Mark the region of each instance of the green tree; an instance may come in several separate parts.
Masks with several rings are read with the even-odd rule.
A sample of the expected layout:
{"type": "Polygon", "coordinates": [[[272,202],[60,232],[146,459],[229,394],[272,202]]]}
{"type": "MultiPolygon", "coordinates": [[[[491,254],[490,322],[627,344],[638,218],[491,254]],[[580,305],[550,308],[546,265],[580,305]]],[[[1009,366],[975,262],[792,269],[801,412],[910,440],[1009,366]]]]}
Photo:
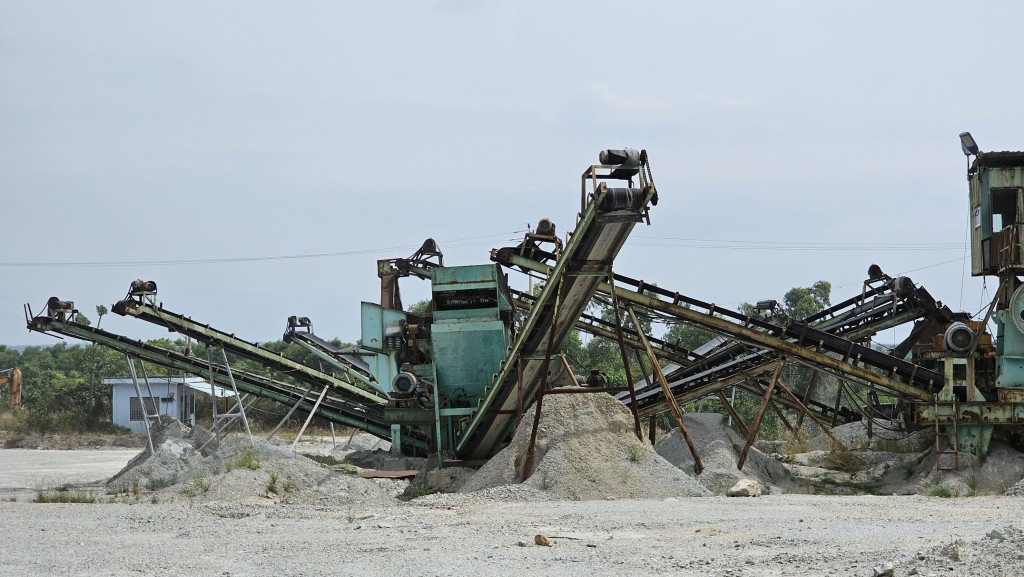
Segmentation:
{"type": "Polygon", "coordinates": [[[830,306],[831,282],[821,280],[816,282],[810,287],[795,287],[789,290],[783,297],[783,304],[786,315],[791,321],[798,321],[817,313],[830,306]]]}

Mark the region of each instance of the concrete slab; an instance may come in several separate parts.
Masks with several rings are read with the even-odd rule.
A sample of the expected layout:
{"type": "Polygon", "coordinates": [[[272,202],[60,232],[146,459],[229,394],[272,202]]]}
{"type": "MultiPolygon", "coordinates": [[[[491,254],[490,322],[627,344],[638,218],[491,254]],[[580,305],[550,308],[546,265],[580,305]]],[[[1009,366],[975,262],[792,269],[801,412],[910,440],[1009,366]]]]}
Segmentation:
{"type": "Polygon", "coordinates": [[[70,483],[77,486],[102,484],[127,464],[129,460],[139,453],[138,449],[52,450],[14,449],[1,449],[0,454],[0,500],[8,501],[13,500],[23,501],[30,499],[38,488],[51,488],[70,483]]]}

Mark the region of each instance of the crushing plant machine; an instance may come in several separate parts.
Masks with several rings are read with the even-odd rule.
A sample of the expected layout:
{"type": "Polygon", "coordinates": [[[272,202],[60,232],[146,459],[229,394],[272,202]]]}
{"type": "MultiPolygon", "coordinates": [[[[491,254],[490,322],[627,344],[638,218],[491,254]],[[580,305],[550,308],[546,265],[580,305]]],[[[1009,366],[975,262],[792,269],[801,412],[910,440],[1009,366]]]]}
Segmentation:
{"type": "Polygon", "coordinates": [[[551,360],[602,282],[609,277],[613,261],[636,224],[649,221],[649,209],[658,199],[645,150],[613,149],[600,152],[600,164],[590,166],[581,176],[580,207],[575,228],[563,244],[551,222],[543,219],[518,248],[524,254],[546,243],[558,248],[556,269],[538,297],[534,313],[517,325],[506,273],[497,263],[447,267],[435,242],[430,239],[410,258],[380,260],[381,301],[361,304],[361,337],[356,350],[339,351],[314,335],[308,317],[290,317],[286,339],[312,350],[329,368],[316,369],[168,309],[156,299],[157,285],[152,281],[133,281],[126,297],[111,308],[114,313],[150,322],[221,351],[221,360],[204,360],[74,322],[74,302],[51,298],[45,311],[37,316],[25,305],[30,330],[53,332],[91,341],[168,369],[195,373],[243,392],[289,404],[391,440],[393,449],[413,454],[451,454],[470,459],[488,458],[507,441],[524,406],[529,405],[546,379],[551,360]],[[398,280],[411,275],[431,283],[431,310],[425,315],[402,310],[398,280]],[[291,382],[230,370],[227,355],[246,358],[280,374],[289,374],[291,382]]]}
{"type": "Polygon", "coordinates": [[[1024,286],[1017,275],[1024,274],[1024,153],[978,153],[969,169],[972,236],[972,274],[998,276],[1001,286],[983,321],[950,310],[905,276],[890,276],[872,264],[861,294],[804,319],[775,319],[770,300],[739,313],[613,271],[613,262],[636,223],[650,223],[650,208],[659,201],[645,150],[606,150],[582,173],[579,210],[573,231],[559,238],[553,223],[545,218],[515,246],[492,250],[490,264],[446,267],[440,248],[430,238],[411,257],[379,260],[380,300],[361,303],[361,336],[356,348],[341,349],[314,334],[310,318],[289,317],[284,340],[302,346],[322,362],[317,369],[169,310],[156,300],[156,283],[137,281],[112,311],[162,326],[221,351],[220,359],[201,359],[74,322],[74,304],[54,298],[39,316],[26,307],[29,328],[92,341],[165,368],[197,374],[257,397],[265,397],[392,441],[393,451],[472,460],[487,459],[507,443],[525,408],[542,399],[555,373],[562,371],[578,386],[574,371],[558,353],[574,328],[618,341],[624,363],[632,352],[638,358],[647,382],[637,385],[627,369],[628,386],[615,388],[595,377],[592,389],[613,392],[633,413],[640,436],[640,419],[673,410],[682,429],[679,405],[713,396],[732,409],[722,391],[732,386],[764,399],[750,430],[732,413],[752,443],[765,408],[774,403],[802,413],[822,425],[884,415],[909,427],[933,427],[947,452],[986,453],[993,425],[1019,425],[1024,419],[1024,286]],[[707,345],[691,351],[640,332],[637,315],[694,325],[716,335],[707,345]],[[414,312],[403,309],[398,281],[412,276],[430,283],[430,310],[414,312]],[[913,322],[907,338],[890,351],[871,346],[869,338],[880,330],[913,322]],[[228,354],[252,360],[289,380],[230,370],[228,354]],[[538,293],[525,293],[509,288],[508,271],[519,271],[544,281],[538,293]],[[841,380],[834,402],[816,399],[812,392],[818,375],[841,380]],[[781,378],[782,365],[797,365],[811,370],[812,378],[800,387],[781,378]],[[615,322],[585,314],[594,298],[613,305],[615,322]],[[985,327],[992,318],[999,328],[994,342],[985,327]],[[893,401],[883,413],[878,396],[893,401]]]}

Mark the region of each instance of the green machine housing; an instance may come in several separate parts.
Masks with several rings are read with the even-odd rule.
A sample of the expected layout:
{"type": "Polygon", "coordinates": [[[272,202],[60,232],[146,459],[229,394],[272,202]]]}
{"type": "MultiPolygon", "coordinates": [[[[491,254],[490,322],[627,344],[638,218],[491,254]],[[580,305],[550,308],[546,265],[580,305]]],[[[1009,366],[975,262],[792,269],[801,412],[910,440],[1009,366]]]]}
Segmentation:
{"type": "Polygon", "coordinates": [[[1024,152],[984,152],[977,155],[969,171],[971,222],[972,276],[995,276],[999,278],[998,302],[994,315],[997,324],[996,351],[997,357],[996,384],[1001,402],[1024,402],[1024,290],[1018,277],[1024,272],[1024,152]]]}
{"type": "Polygon", "coordinates": [[[401,426],[411,427],[433,439],[434,448],[439,455],[454,448],[454,433],[460,420],[473,413],[500,368],[513,339],[513,307],[506,276],[496,264],[431,268],[427,273],[431,284],[431,305],[428,314],[419,315],[366,302],[362,302],[360,347],[368,352],[367,359],[379,387],[390,398],[384,415],[392,428],[393,451],[401,451],[401,426]]]}

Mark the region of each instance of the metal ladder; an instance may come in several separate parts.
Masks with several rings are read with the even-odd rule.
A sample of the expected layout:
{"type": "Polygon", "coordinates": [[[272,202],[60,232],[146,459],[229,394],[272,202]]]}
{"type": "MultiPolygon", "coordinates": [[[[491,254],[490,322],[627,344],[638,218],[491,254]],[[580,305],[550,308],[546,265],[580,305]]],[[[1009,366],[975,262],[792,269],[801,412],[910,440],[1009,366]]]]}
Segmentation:
{"type": "Polygon", "coordinates": [[[958,420],[957,403],[954,399],[950,404],[952,408],[952,424],[951,431],[943,428],[938,417],[938,409],[939,403],[936,399],[935,404],[935,433],[936,437],[935,446],[936,461],[935,466],[936,482],[938,482],[942,471],[960,471],[960,466],[958,444],[958,420]],[[952,456],[952,466],[943,466],[943,457],[948,457],[952,456]],[[942,441],[945,437],[947,448],[943,449],[942,441]]]}

